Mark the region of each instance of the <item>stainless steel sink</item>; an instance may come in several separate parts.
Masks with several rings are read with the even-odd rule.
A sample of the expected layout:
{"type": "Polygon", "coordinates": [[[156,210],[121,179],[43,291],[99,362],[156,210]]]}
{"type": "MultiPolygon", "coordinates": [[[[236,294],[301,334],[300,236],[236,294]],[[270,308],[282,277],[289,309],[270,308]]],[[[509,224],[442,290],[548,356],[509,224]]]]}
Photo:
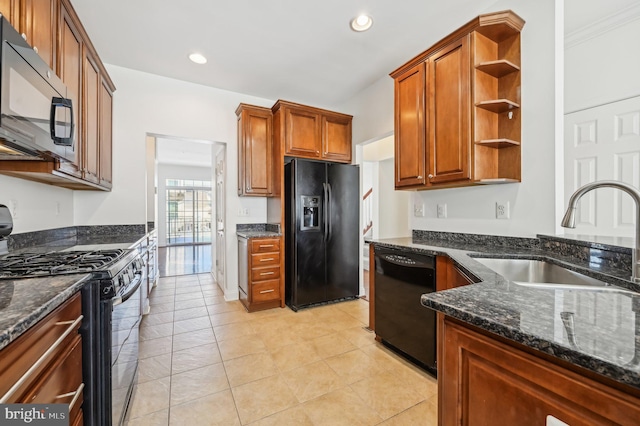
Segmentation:
{"type": "Polygon", "coordinates": [[[568,286],[587,286],[610,287],[607,283],[590,277],[544,261],[521,259],[487,258],[475,258],[475,260],[481,263],[507,279],[517,283],[542,285],[543,284],[550,284],[568,286]]]}

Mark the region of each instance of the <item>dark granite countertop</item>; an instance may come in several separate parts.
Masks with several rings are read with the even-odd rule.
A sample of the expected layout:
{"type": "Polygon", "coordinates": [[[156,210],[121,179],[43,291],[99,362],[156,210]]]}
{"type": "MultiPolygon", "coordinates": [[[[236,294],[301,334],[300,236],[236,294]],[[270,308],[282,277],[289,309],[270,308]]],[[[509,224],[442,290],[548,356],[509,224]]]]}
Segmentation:
{"type": "Polygon", "coordinates": [[[422,304],[497,335],[587,369],[627,385],[640,388],[640,295],[638,286],[629,280],[625,260],[615,259],[610,262],[585,261],[565,253],[552,253],[537,239],[513,239],[516,243],[510,246],[496,239],[480,242],[419,238],[415,237],[367,241],[377,246],[388,247],[435,255],[447,255],[462,269],[480,279],[480,283],[454,289],[422,295],[422,304]],[[480,263],[474,257],[526,258],[544,260],[628,289],[558,289],[536,288],[520,285],[506,279],[480,263]],[[560,312],[572,312],[575,326],[575,342],[569,343],[560,312]]]}
{"type": "Polygon", "coordinates": [[[0,349],[2,349],[80,290],[89,276],[88,274],[74,274],[37,278],[6,280],[0,280],[0,349]]]}
{"type": "Polygon", "coordinates": [[[236,235],[243,238],[249,239],[256,238],[260,238],[279,237],[282,235],[280,229],[280,224],[238,224],[236,228],[236,235]]]}
{"type": "MultiPolygon", "coordinates": [[[[62,275],[24,279],[0,280],[0,350],[7,345],[81,289],[90,274],[62,275]]],[[[101,250],[133,248],[145,240],[146,234],[143,227],[132,225],[117,225],[113,226],[77,227],[40,231],[10,236],[16,240],[10,253],[39,253],[64,250],[101,250]]]]}

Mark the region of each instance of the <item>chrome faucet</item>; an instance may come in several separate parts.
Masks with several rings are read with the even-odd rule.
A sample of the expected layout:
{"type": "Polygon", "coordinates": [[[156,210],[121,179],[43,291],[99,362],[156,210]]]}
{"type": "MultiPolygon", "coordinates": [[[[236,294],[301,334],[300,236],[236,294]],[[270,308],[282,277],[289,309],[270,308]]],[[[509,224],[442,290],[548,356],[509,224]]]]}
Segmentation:
{"type": "Polygon", "coordinates": [[[567,228],[575,228],[575,215],[577,203],[582,196],[593,189],[604,187],[616,188],[625,192],[631,196],[634,200],[636,205],[636,219],[635,248],[632,249],[632,271],[631,280],[635,283],[640,283],[640,191],[631,185],[622,182],[614,181],[596,181],[585,185],[576,190],[570,197],[567,209],[560,226],[567,228]]]}

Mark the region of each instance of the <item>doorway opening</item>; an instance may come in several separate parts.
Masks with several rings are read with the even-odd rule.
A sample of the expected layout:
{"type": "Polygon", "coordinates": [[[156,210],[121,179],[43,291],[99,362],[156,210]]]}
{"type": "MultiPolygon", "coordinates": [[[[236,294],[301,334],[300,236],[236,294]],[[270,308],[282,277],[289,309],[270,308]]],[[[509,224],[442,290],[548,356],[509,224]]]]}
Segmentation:
{"type": "Polygon", "coordinates": [[[166,179],[166,210],[167,214],[166,227],[166,246],[198,244],[210,244],[212,240],[211,230],[212,214],[211,181],[175,179],[166,179]]]}
{"type": "MultiPolygon", "coordinates": [[[[160,277],[197,274],[211,274],[213,278],[224,278],[224,274],[219,273],[218,269],[224,270],[224,265],[215,267],[220,247],[218,229],[224,229],[224,217],[217,217],[216,212],[218,198],[214,162],[217,156],[226,154],[225,144],[209,141],[196,140],[164,135],[147,134],[147,221],[149,226],[155,228],[158,234],[158,256],[160,277]]],[[[217,282],[220,287],[224,288],[224,282],[217,282]]]]}

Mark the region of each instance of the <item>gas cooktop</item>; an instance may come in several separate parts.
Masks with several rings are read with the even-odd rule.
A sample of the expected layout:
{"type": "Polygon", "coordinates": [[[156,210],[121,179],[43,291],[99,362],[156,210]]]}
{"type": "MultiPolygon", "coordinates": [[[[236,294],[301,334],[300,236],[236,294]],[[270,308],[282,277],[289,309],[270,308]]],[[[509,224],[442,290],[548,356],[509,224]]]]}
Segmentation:
{"type": "Polygon", "coordinates": [[[28,253],[10,254],[0,257],[0,278],[23,278],[65,274],[72,274],[96,271],[109,267],[126,254],[127,250],[117,249],[110,250],[88,251],[60,251],[45,253],[28,253]]]}

